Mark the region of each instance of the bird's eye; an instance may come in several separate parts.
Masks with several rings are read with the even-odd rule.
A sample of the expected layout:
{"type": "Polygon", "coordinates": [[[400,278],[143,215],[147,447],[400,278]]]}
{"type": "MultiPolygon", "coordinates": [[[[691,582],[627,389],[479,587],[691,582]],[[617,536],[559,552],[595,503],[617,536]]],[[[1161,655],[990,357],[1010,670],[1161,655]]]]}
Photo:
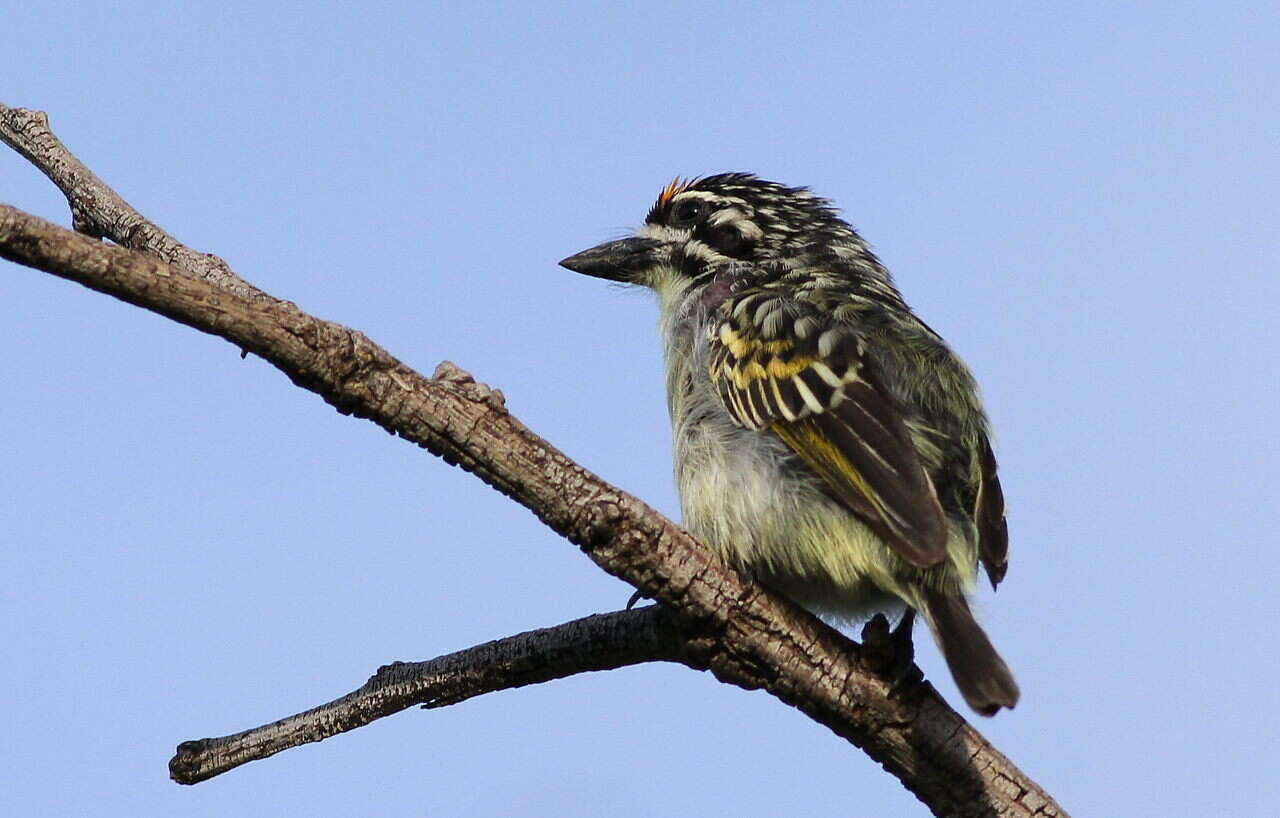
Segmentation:
{"type": "Polygon", "coordinates": [[[669,220],[669,225],[677,227],[688,227],[698,223],[705,211],[704,203],[696,200],[686,200],[676,204],[671,213],[669,220]]]}

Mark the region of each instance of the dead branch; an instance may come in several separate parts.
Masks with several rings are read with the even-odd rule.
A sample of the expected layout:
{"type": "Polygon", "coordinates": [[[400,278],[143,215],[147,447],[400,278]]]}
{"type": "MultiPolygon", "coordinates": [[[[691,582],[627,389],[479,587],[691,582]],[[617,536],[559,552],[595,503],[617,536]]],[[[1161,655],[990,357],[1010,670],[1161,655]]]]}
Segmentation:
{"type": "Polygon", "coordinates": [[[262,295],[261,291],[232,272],[226,262],[216,256],[197,252],[187,247],[148,220],[101,180],[65,147],[49,127],[48,119],[44,112],[9,108],[0,103],[0,139],[28,160],[51,180],[68,200],[74,230],[96,238],[107,238],[119,245],[143,252],[239,295],[262,295]]]}
{"type": "Polygon", "coordinates": [[[684,643],[668,612],[656,605],[640,609],[598,615],[490,642],[424,662],[396,662],[381,668],[362,687],[338,699],[272,723],[224,737],[182,742],[169,765],[171,778],[182,784],[195,784],[248,762],[262,759],[289,748],[323,740],[416,705],[431,708],[444,707],[486,693],[554,680],[584,672],[607,670],[650,661],[684,662],[684,643]]]}

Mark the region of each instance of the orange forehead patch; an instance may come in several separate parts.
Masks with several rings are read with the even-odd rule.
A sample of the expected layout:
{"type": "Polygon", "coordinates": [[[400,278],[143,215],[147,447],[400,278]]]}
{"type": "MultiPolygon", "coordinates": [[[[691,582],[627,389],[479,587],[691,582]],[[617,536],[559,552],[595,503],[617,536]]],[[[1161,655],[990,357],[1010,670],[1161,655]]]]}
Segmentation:
{"type": "Polygon", "coordinates": [[[659,213],[667,207],[675,196],[687,190],[700,180],[700,176],[687,179],[677,177],[664,187],[655,203],[649,212],[646,221],[652,222],[657,218],[659,213]]]}
{"type": "Polygon", "coordinates": [[[659,195],[657,202],[657,207],[662,208],[669,204],[672,199],[679,193],[688,188],[695,180],[676,177],[669,183],[664,188],[659,195]]]}
{"type": "Polygon", "coordinates": [[[677,193],[690,186],[688,181],[677,176],[676,178],[667,183],[667,187],[662,188],[662,193],[658,193],[658,207],[665,207],[671,203],[672,198],[675,198],[677,193]]]}

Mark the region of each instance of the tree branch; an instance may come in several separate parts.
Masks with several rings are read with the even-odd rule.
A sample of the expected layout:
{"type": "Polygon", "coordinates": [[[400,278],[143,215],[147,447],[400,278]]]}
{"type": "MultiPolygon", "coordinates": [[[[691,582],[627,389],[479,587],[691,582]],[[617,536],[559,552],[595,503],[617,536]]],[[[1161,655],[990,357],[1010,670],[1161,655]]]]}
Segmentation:
{"type": "Polygon", "coordinates": [[[289,748],[323,740],[416,705],[432,708],[444,707],[486,693],[554,680],[585,672],[607,670],[652,661],[684,662],[684,642],[669,613],[656,605],[639,609],[598,615],[494,641],[423,662],[396,662],[380,668],[362,687],[334,701],[272,723],[221,738],[210,738],[181,743],[169,764],[171,778],[181,784],[195,784],[248,762],[262,759],[289,748]]]}
{"type": "MultiPolygon", "coordinates": [[[[507,413],[502,396],[446,362],[428,380],[354,330],[309,316],[290,303],[254,291],[247,296],[222,287],[220,277],[195,278],[148,255],[95,241],[6,206],[0,206],[0,256],[77,282],[227,340],[273,364],[298,385],[315,392],[341,412],[365,418],[467,470],[534,512],[544,523],[579,546],[599,566],[670,608],[684,637],[683,662],[746,689],[763,688],[860,747],[940,815],[1063,815],[1061,809],[923,682],[893,693],[891,683],[877,675],[856,645],[787,600],[768,593],[713,556],[690,535],[646,505],[575,464],[507,413]]],[[[120,226],[93,210],[98,199],[69,197],[84,211],[78,220],[118,242],[120,226]]],[[[0,116],[11,121],[14,111],[0,106],[0,116]]],[[[22,155],[40,155],[28,145],[22,155]]]]}
{"type": "Polygon", "coordinates": [[[262,295],[261,291],[232,272],[226,262],[214,255],[199,253],[187,247],[148,220],[101,180],[63,145],[49,127],[47,116],[44,112],[10,108],[0,103],[0,139],[28,160],[51,180],[67,198],[74,230],[96,238],[108,238],[122,246],[146,253],[238,295],[262,295]]]}

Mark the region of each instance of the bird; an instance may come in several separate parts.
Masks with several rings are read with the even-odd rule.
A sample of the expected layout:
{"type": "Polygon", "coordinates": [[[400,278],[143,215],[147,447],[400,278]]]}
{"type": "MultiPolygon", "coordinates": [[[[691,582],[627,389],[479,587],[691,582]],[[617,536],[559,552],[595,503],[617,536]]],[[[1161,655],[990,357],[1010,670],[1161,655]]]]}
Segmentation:
{"type": "Polygon", "coordinates": [[[663,188],[636,234],[568,256],[559,265],[582,275],[649,288],[657,294],[678,493],[686,529],[756,580],[820,615],[848,624],[881,612],[902,613],[893,640],[909,639],[916,613],[926,622],[965,701],[977,713],[989,716],[1016,705],[1020,692],[1013,675],[974,616],[968,601],[980,564],[994,589],[1008,571],[1008,529],[988,422],[973,375],[945,341],[908,307],[889,272],[831,202],[809,191],[737,172],[674,180],[663,188]]]}

